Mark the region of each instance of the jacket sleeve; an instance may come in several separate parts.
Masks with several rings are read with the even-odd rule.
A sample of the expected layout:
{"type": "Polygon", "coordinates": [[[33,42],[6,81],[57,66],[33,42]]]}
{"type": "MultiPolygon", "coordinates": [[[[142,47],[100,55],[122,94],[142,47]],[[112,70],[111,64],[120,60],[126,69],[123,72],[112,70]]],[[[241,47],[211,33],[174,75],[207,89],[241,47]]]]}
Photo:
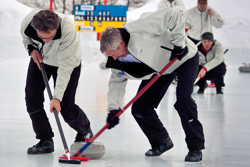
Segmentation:
{"type": "Polygon", "coordinates": [[[165,0],[161,0],[157,5],[157,9],[161,9],[163,8],[170,7],[166,5],[165,0]]]}
{"type": "Polygon", "coordinates": [[[214,47],[213,49],[214,51],[213,55],[214,53],[214,58],[203,66],[208,70],[206,71],[209,71],[217,66],[223,62],[224,57],[223,48],[221,44],[218,44],[213,46],[214,47]]]}
{"type": "MultiPolygon", "coordinates": [[[[177,0],[173,2],[177,4],[174,6],[173,5],[172,8],[173,8],[177,9],[180,13],[181,12],[185,10],[185,6],[182,0],[177,0]]],[[[168,5],[166,3],[167,0],[162,0],[158,3],[157,8],[158,9],[163,9],[161,8],[171,7],[168,5]]]]}
{"type": "Polygon", "coordinates": [[[185,29],[186,28],[190,29],[191,27],[190,22],[189,24],[189,19],[191,11],[191,9],[187,9],[189,10],[185,10],[185,11],[181,13],[182,17],[182,20],[185,25],[185,29]]]}
{"type": "Polygon", "coordinates": [[[183,1],[184,0],[178,0],[176,1],[177,5],[172,7],[175,8],[180,12],[182,12],[186,9],[184,4],[183,1]]]}
{"type": "Polygon", "coordinates": [[[56,98],[62,101],[63,96],[71,76],[72,72],[75,67],[75,63],[80,65],[80,61],[77,58],[77,52],[80,46],[80,42],[77,36],[76,31],[74,26],[73,25],[71,26],[66,26],[68,27],[63,30],[67,29],[66,32],[62,32],[63,36],[61,37],[63,38],[58,48],[58,60],[59,67],[57,72],[58,74],[56,82],[56,85],[53,94],[53,98],[56,98]],[[79,61],[79,63],[76,63],[76,61],[79,61]]]}
{"type": "Polygon", "coordinates": [[[224,22],[220,15],[219,16],[218,12],[211,8],[210,9],[212,10],[212,14],[213,13],[211,18],[210,19],[211,25],[217,28],[221,28],[224,24],[224,22]]]}
{"type": "Polygon", "coordinates": [[[140,18],[137,20],[129,23],[125,25],[125,27],[128,31],[130,33],[146,33],[158,35],[162,35],[165,31],[170,31],[172,40],[171,39],[171,43],[182,48],[186,47],[185,46],[185,37],[184,24],[179,13],[176,9],[170,8],[164,8],[156,11],[152,13],[146,13],[142,14],[140,18]]]}
{"type": "Polygon", "coordinates": [[[108,86],[109,86],[108,97],[108,109],[107,107],[108,113],[111,110],[117,109],[121,108],[122,104],[122,101],[124,97],[126,84],[127,84],[127,78],[121,76],[117,74],[119,71],[120,70],[112,69],[111,70],[112,74],[111,75],[108,86]]]}

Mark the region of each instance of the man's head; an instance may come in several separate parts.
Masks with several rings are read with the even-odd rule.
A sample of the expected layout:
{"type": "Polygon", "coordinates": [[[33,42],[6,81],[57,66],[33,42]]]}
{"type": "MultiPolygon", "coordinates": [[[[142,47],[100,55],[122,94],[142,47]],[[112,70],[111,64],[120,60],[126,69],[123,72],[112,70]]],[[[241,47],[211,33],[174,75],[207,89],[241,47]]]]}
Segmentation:
{"type": "Polygon", "coordinates": [[[206,10],[207,6],[207,0],[198,0],[197,4],[198,2],[198,9],[202,12],[206,10]]]}
{"type": "Polygon", "coordinates": [[[128,50],[126,44],[123,40],[123,38],[119,29],[112,27],[107,27],[105,31],[103,33],[102,31],[102,36],[100,42],[100,51],[104,54],[111,57],[115,60],[119,57],[126,57],[127,53],[128,55],[128,50]]]}
{"type": "Polygon", "coordinates": [[[213,34],[209,32],[205,32],[207,33],[203,33],[201,37],[202,41],[202,44],[206,51],[210,50],[214,42],[213,34]]]}
{"type": "Polygon", "coordinates": [[[43,40],[47,43],[51,41],[54,37],[56,34],[56,32],[60,24],[60,19],[57,14],[50,10],[40,10],[35,16],[34,14],[33,18],[31,22],[31,25],[37,32],[38,37],[42,39],[43,40]]]}

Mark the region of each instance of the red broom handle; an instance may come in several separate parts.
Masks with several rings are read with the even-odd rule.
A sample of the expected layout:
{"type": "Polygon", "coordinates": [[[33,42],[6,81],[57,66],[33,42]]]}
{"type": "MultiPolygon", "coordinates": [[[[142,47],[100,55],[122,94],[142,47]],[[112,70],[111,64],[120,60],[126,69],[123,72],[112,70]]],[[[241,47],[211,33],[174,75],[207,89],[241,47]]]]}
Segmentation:
{"type": "Polygon", "coordinates": [[[50,10],[53,10],[53,0],[50,0],[50,10]]]}

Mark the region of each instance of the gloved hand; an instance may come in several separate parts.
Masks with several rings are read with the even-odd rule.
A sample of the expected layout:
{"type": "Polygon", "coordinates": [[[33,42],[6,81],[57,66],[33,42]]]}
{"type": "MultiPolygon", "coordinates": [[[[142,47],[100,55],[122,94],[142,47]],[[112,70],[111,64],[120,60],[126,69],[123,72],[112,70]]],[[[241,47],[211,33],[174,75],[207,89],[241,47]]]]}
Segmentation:
{"type": "Polygon", "coordinates": [[[188,54],[188,49],[186,45],[182,50],[182,48],[178,46],[174,46],[174,48],[171,54],[170,61],[174,59],[176,57],[180,60],[185,56],[188,54]]]}
{"type": "Polygon", "coordinates": [[[109,129],[113,128],[115,126],[119,123],[119,117],[115,117],[114,119],[114,117],[121,109],[117,110],[110,110],[110,111],[107,117],[107,123],[109,123],[110,124],[108,128],[109,129]]]}

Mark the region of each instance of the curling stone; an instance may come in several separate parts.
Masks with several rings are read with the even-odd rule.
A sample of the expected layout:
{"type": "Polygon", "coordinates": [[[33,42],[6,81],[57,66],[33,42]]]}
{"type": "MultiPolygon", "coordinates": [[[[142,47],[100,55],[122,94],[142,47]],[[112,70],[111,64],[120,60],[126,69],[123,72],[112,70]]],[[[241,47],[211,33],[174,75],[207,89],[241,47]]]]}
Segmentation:
{"type": "Polygon", "coordinates": [[[106,66],[107,61],[104,61],[100,63],[99,66],[101,69],[108,69],[106,66]]]}
{"type": "MultiPolygon", "coordinates": [[[[79,156],[89,157],[91,159],[98,159],[102,157],[105,153],[105,148],[103,144],[99,142],[93,142],[93,143],[89,145],[87,149],[82,152],[79,156]]],[[[86,144],[86,142],[76,142],[72,144],[70,148],[70,155],[72,155],[73,156],[82,146],[86,144]]]]}
{"type": "Polygon", "coordinates": [[[250,71],[250,66],[243,66],[239,67],[239,69],[240,72],[245,72],[249,73],[250,71]]]}

